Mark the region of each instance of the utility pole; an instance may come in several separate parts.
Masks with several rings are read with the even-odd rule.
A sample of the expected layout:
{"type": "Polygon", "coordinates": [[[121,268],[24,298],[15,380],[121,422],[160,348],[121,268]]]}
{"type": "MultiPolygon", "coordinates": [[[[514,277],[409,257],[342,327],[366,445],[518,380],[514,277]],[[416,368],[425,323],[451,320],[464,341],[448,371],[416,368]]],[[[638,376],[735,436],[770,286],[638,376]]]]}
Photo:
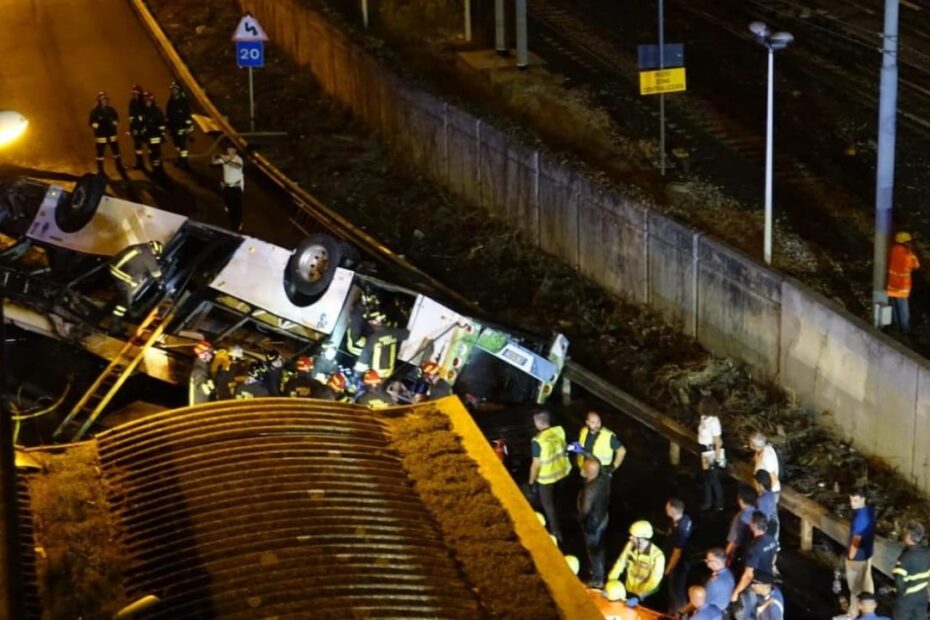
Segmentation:
{"type": "Polygon", "coordinates": [[[522,71],[528,69],[528,45],[527,22],[527,0],[516,0],[515,4],[516,28],[516,51],[517,55],[516,64],[517,69],[522,71]]]}
{"type": "MultiPolygon", "coordinates": [[[[660,160],[660,173],[664,176],[666,169],[665,127],[665,106],[664,93],[659,93],[660,120],[660,138],[659,142],[660,160]]],[[[664,69],[664,0],[658,0],[658,37],[659,59],[659,70],[664,69]]]]}
{"type": "Polygon", "coordinates": [[[504,0],[495,0],[495,49],[497,54],[501,56],[508,56],[508,50],[506,44],[505,17],[504,0]]]}
{"type": "Polygon", "coordinates": [[[896,130],[897,85],[898,78],[897,61],[899,10],[899,0],[885,0],[880,96],[875,207],[875,230],[873,262],[873,318],[875,327],[881,327],[887,323],[883,319],[883,309],[887,307],[886,279],[887,275],[888,245],[892,221],[896,130]]]}

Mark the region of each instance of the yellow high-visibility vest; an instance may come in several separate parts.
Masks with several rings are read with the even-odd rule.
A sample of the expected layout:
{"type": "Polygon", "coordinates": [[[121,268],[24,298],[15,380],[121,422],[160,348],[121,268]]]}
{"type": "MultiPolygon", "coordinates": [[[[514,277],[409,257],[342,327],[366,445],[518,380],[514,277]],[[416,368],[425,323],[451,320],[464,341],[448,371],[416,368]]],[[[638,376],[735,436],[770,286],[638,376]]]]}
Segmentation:
{"type": "Polygon", "coordinates": [[[541,448],[539,458],[540,466],[536,481],[541,484],[552,484],[567,476],[570,472],[571,468],[570,462],[565,451],[566,447],[565,432],[561,426],[556,426],[544,430],[537,434],[535,438],[541,448]]]}
{"type": "MultiPolygon", "coordinates": [[[[603,466],[609,466],[613,463],[614,451],[611,447],[611,441],[615,434],[608,429],[602,428],[594,442],[591,452],[603,466]]],[[[585,425],[579,433],[579,442],[583,448],[588,438],[589,430],[585,425]]],[[[580,453],[577,457],[577,464],[580,469],[583,465],[585,456],[580,453]]]]}

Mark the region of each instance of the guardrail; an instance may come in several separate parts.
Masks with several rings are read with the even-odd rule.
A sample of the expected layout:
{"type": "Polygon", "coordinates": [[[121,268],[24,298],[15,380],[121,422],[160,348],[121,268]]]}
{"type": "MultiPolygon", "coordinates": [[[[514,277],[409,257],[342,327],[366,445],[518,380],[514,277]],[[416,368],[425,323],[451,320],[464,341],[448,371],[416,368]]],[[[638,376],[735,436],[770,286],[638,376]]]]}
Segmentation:
{"type": "MultiPolygon", "coordinates": [[[[335,235],[351,239],[365,250],[389,264],[417,277],[424,284],[479,314],[487,314],[471,301],[431,277],[326,206],[291,180],[260,153],[253,153],[248,156],[261,172],[291,197],[303,217],[308,217],[335,235]]],[[[563,381],[572,382],[668,439],[670,443],[670,458],[676,464],[682,447],[695,454],[699,451],[695,434],[659,411],[638,400],[572,361],[565,366],[563,381]]],[[[224,132],[244,153],[248,144],[216,107],[196,80],[142,0],[129,0],[152,36],[160,51],[186,85],[201,107],[211,115],[224,132]]],[[[828,509],[787,486],[782,484],[780,507],[798,517],[801,522],[801,550],[812,549],[813,530],[817,529],[845,547],[850,523],[833,515],[828,509]]],[[[873,564],[878,570],[889,576],[902,547],[898,543],[879,537],[876,541],[873,564]]],[[[752,478],[751,467],[745,463],[731,461],[730,474],[739,480],[749,482],[752,478]]]]}

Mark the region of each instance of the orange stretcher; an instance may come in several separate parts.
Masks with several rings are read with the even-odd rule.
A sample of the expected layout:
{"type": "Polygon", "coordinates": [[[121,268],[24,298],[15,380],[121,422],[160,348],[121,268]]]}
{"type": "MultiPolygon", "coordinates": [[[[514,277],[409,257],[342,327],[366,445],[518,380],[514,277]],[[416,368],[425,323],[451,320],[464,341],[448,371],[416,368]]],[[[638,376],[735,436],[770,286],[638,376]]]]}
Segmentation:
{"type": "Polygon", "coordinates": [[[641,605],[634,608],[629,608],[624,601],[609,601],[603,594],[601,590],[588,588],[587,592],[599,610],[607,620],[654,620],[671,618],[671,617],[646,608],[641,605]]]}

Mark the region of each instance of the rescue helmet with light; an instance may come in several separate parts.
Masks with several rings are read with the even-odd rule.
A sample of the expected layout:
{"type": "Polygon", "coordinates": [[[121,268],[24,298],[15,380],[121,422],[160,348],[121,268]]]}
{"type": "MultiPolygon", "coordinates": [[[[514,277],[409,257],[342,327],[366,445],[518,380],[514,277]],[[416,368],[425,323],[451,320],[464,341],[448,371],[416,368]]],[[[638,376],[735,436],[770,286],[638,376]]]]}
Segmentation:
{"type": "Polygon", "coordinates": [[[197,357],[205,353],[213,353],[213,345],[209,342],[205,340],[202,340],[194,346],[194,353],[197,357]]]}
{"type": "Polygon", "coordinates": [[[301,356],[296,359],[295,365],[295,370],[298,372],[310,372],[313,368],[313,363],[311,359],[307,356],[301,356]]]}
{"type": "Polygon", "coordinates": [[[565,559],[569,567],[573,574],[577,575],[580,569],[580,564],[579,560],[576,556],[572,555],[564,555],[565,559]]]}
{"type": "Polygon", "coordinates": [[[424,376],[429,376],[431,377],[439,375],[439,365],[435,362],[430,360],[426,360],[421,366],[421,371],[424,376]]]}
{"type": "Polygon", "coordinates": [[[155,240],[151,240],[149,244],[153,252],[157,255],[161,255],[164,251],[164,245],[161,241],[155,240]]]}
{"type": "Polygon", "coordinates": [[[535,512],[535,514],[537,518],[541,525],[545,527],[546,525],[546,519],[544,515],[543,514],[539,512],[535,512]]]}
{"type": "Polygon", "coordinates": [[[266,372],[266,367],[263,363],[256,361],[250,362],[248,373],[249,377],[255,379],[259,379],[263,377],[266,372]]]}
{"type": "Polygon", "coordinates": [[[645,520],[641,520],[633,523],[630,527],[629,532],[632,537],[650,540],[653,536],[653,528],[649,522],[645,520]]]}
{"type": "Polygon", "coordinates": [[[382,380],[378,372],[370,368],[363,376],[363,383],[368,386],[375,386],[380,385],[382,380]]]}
{"type": "Polygon", "coordinates": [[[606,583],[605,590],[606,598],[610,601],[618,601],[626,598],[626,591],[624,585],[618,580],[611,580],[606,583]]]}
{"type": "Polygon", "coordinates": [[[346,379],[344,375],[340,372],[336,372],[331,375],[326,385],[337,392],[344,392],[346,387],[346,379]]]}
{"type": "Polygon", "coordinates": [[[902,231],[895,234],[895,242],[900,244],[907,243],[912,241],[912,237],[910,233],[902,231]]]}

